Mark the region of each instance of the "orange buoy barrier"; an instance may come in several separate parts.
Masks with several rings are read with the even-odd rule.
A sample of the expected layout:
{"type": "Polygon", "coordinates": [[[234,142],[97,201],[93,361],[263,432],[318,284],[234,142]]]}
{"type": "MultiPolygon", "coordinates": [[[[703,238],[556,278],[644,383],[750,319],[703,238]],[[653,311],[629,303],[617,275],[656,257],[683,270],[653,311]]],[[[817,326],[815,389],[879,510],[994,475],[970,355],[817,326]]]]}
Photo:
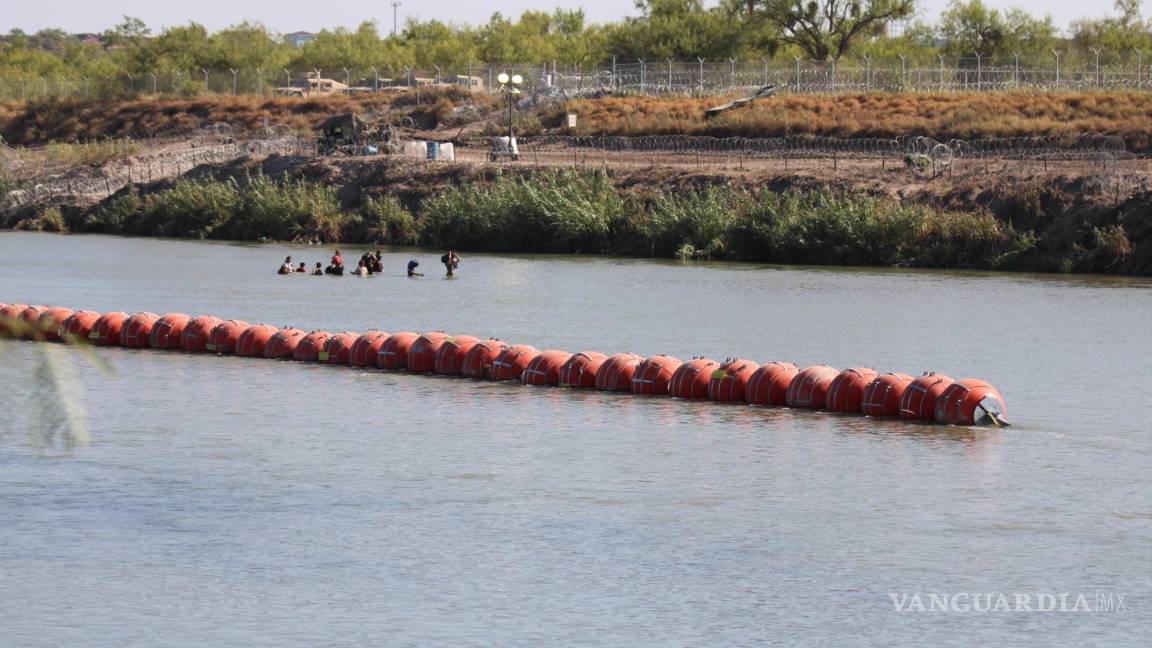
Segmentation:
{"type": "Polygon", "coordinates": [[[561,368],[559,372],[558,386],[577,388],[594,388],[597,374],[600,368],[607,359],[606,355],[596,352],[582,352],[572,355],[561,368]]]}
{"type": "Polygon", "coordinates": [[[602,391],[631,391],[631,383],[637,368],[644,358],[634,353],[618,353],[610,356],[602,363],[596,375],[595,388],[602,391]]]}
{"type": "Polygon", "coordinates": [[[264,357],[272,359],[293,359],[297,348],[301,340],[306,336],[305,330],[293,328],[286,328],[278,331],[270,337],[266,345],[264,351],[264,357]]]}
{"type": "Polygon", "coordinates": [[[109,312],[100,316],[94,324],[88,337],[91,344],[98,346],[120,346],[120,333],[128,315],[123,312],[109,312]]]}
{"type": "Polygon", "coordinates": [[[124,323],[120,332],[120,345],[131,348],[144,348],[149,346],[151,330],[160,316],[147,312],[137,312],[130,316],[124,323]]]}
{"type": "Polygon", "coordinates": [[[342,332],[331,336],[327,341],[322,350],[318,355],[318,361],[330,364],[349,364],[349,360],[351,348],[357,336],[351,332],[342,332]]]}
{"type": "Polygon", "coordinates": [[[706,358],[695,358],[680,365],[674,373],[669,383],[668,392],[672,397],[687,399],[706,399],[708,394],[708,385],[711,379],[712,372],[719,368],[720,363],[706,358]]]}
{"type": "Polygon", "coordinates": [[[26,327],[22,333],[22,337],[26,339],[34,339],[38,332],[37,327],[40,315],[43,310],[49,307],[43,306],[28,305],[18,313],[17,318],[26,327]]]}
{"type": "Polygon", "coordinates": [[[153,325],[149,337],[149,345],[156,349],[181,349],[181,342],[184,330],[190,321],[190,316],[180,313],[169,313],[159,318],[153,325]]]}
{"type": "Polygon", "coordinates": [[[573,356],[569,352],[557,350],[546,350],[535,357],[521,375],[521,380],[525,385],[540,386],[558,386],[560,369],[573,356]]]}
{"type": "Polygon", "coordinates": [[[465,357],[479,341],[476,337],[465,335],[445,337],[437,352],[434,361],[434,372],[441,375],[458,375],[462,373],[465,357]]]}
{"type": "Polygon", "coordinates": [[[0,335],[8,336],[13,334],[12,329],[7,325],[8,320],[13,320],[18,321],[20,318],[20,313],[29,307],[27,304],[4,304],[0,306],[0,335]]]}
{"type": "Polygon", "coordinates": [[[529,345],[512,345],[502,350],[492,363],[490,370],[490,379],[496,381],[519,380],[524,371],[540,352],[536,348],[529,345]]]}
{"type": "Polygon", "coordinates": [[[264,357],[266,348],[272,337],[280,330],[276,327],[265,324],[255,324],[248,327],[241,333],[236,342],[234,351],[236,355],[243,357],[264,357]]]}
{"type": "Polygon", "coordinates": [[[356,367],[377,366],[377,356],[381,347],[389,336],[387,332],[373,330],[360,335],[353,343],[349,353],[349,364],[356,367]]]}
{"type": "Polygon", "coordinates": [[[749,360],[736,358],[729,358],[713,371],[708,386],[708,399],[719,402],[746,402],[746,388],[751,376],[759,367],[758,363],[749,360]]]}
{"type": "Polygon", "coordinates": [[[240,335],[251,325],[247,322],[240,320],[228,320],[219,323],[211,330],[205,347],[205,351],[226,354],[234,354],[240,335]]]}
{"type": "Polygon", "coordinates": [[[40,313],[37,323],[37,329],[45,341],[55,341],[60,339],[59,331],[61,326],[66,319],[74,313],[71,309],[59,307],[49,307],[40,313]]]}
{"type": "Polygon", "coordinates": [[[869,368],[850,368],[844,370],[834,379],[829,387],[824,408],[830,411],[860,413],[864,398],[864,393],[868,386],[879,374],[876,370],[869,368]]]}
{"type": "Polygon", "coordinates": [[[993,386],[984,381],[975,379],[963,379],[948,386],[936,401],[934,418],[937,423],[956,425],[973,425],[990,423],[997,426],[1007,425],[1005,421],[1006,409],[1003,398],[993,386]]]}
{"type": "Polygon", "coordinates": [[[745,399],[749,404],[765,406],[782,406],[786,405],[788,387],[800,370],[795,364],[784,362],[773,361],[763,365],[756,369],[749,378],[746,388],[745,399]]]}
{"type": "Polygon", "coordinates": [[[836,369],[826,365],[817,365],[808,367],[798,373],[789,385],[786,397],[786,403],[789,407],[819,409],[824,407],[827,393],[832,382],[840,372],[836,369]]]}
{"type": "Polygon", "coordinates": [[[934,420],[937,400],[949,386],[955,382],[950,376],[929,372],[913,380],[903,392],[900,402],[900,417],[911,420],[925,420],[929,421],[934,420]]]}
{"type": "Polygon", "coordinates": [[[60,329],[60,337],[70,336],[73,339],[87,341],[95,323],[100,318],[100,313],[80,310],[75,312],[65,320],[60,329]]]}
{"type": "Polygon", "coordinates": [[[642,395],[667,395],[670,381],[675,372],[683,363],[677,358],[665,355],[657,355],[644,359],[636,368],[630,385],[632,393],[642,395]]]}
{"type": "Polygon", "coordinates": [[[377,356],[377,366],[382,369],[395,371],[406,369],[409,352],[412,345],[420,335],[414,332],[403,331],[391,334],[381,346],[377,356]]]}
{"type": "Polygon", "coordinates": [[[297,361],[310,362],[315,362],[319,360],[319,356],[323,351],[332,334],[326,331],[312,331],[303,337],[297,345],[293,354],[293,359],[297,361]]]}
{"type": "Polygon", "coordinates": [[[910,375],[899,373],[886,373],[873,379],[866,387],[863,398],[860,412],[868,416],[883,417],[899,417],[901,399],[904,392],[913,379],[910,375]]]}
{"type": "Polygon", "coordinates": [[[491,377],[492,365],[508,345],[498,340],[490,339],[477,342],[464,357],[461,375],[476,379],[486,379],[491,377]]]}
{"type": "Polygon", "coordinates": [[[214,328],[221,323],[221,319],[208,315],[202,315],[190,320],[185,327],[181,336],[181,348],[186,351],[193,352],[202,352],[206,350],[209,336],[214,328]]]}
{"type": "Polygon", "coordinates": [[[418,373],[432,373],[435,369],[435,358],[444,341],[449,336],[445,333],[436,331],[437,332],[427,332],[419,336],[412,344],[408,351],[407,368],[409,372],[418,373]]]}

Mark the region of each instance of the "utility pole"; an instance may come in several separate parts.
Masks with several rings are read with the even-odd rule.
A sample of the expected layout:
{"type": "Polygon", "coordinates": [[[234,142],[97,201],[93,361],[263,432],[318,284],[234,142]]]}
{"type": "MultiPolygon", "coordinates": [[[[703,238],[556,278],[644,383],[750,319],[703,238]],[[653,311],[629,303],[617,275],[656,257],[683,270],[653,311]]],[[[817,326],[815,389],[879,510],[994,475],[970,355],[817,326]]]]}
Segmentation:
{"type": "Polygon", "coordinates": [[[394,0],[390,3],[393,9],[393,27],[392,36],[395,38],[397,35],[397,13],[398,7],[404,4],[398,0],[394,0]]]}

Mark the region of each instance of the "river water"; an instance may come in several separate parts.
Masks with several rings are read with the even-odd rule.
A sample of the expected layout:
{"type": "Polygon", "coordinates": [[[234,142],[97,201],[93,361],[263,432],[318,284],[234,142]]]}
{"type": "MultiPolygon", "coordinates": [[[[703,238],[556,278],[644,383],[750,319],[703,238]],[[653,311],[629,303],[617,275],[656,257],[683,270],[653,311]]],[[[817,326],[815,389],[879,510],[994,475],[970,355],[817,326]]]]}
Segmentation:
{"type": "Polygon", "coordinates": [[[388,274],[367,279],[274,275],[283,257],[326,262],[330,249],[3,232],[0,236],[0,300],[103,310],[175,311],[331,330],[444,330],[553,348],[793,361],[984,378],[1005,394],[1012,429],[938,427],[833,415],[404,375],[288,362],[118,349],[97,349],[111,373],[72,349],[62,352],[77,379],[70,396],[87,412],[91,442],[70,452],[29,441],[23,431],[42,410],[29,385],[40,347],[8,342],[0,360],[0,646],[282,646],[803,645],[968,646],[1143,645],[1152,632],[1152,282],[1145,279],[674,263],[600,258],[465,255],[457,278],[446,280],[433,252],[391,251],[385,257],[388,274]],[[1009,597],[1014,611],[963,610],[970,594],[1009,597]],[[1071,596],[1053,612],[1019,610],[1018,594],[1037,607],[1063,593],[1071,596]],[[409,257],[422,259],[423,280],[403,276],[409,257]],[[962,608],[929,609],[932,594],[962,608]],[[1082,593],[1093,609],[1071,611],[1082,593]]]}

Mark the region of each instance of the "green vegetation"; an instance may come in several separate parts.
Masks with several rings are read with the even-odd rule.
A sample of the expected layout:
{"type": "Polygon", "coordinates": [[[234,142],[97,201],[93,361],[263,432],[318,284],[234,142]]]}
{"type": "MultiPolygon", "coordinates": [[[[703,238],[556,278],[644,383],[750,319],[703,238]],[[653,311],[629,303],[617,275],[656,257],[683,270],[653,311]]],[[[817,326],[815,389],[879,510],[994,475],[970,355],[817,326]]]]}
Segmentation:
{"type": "MultiPolygon", "coordinates": [[[[989,214],[940,211],[858,193],[826,189],[752,193],[724,186],[686,193],[655,193],[617,188],[603,172],[548,171],[520,179],[498,178],[489,184],[468,184],[447,188],[411,209],[392,196],[365,199],[356,209],[342,210],[333,188],[304,181],[279,182],[259,175],[240,180],[177,180],[168,187],[149,194],[124,193],[94,210],[77,225],[78,230],[130,234],[254,240],[262,236],[274,239],[431,246],[473,251],[620,254],[669,258],[701,258],[840,265],[906,265],[926,267],[1004,267],[1035,245],[1034,237],[989,214]]],[[[1124,254],[1123,229],[1100,230],[1098,246],[1114,259],[1124,254]]]]}
{"type": "Polygon", "coordinates": [[[199,70],[244,70],[240,83],[251,91],[257,84],[255,70],[264,70],[264,86],[273,88],[280,70],[388,70],[395,76],[407,67],[428,70],[434,65],[459,70],[470,63],[524,64],[556,61],[561,67],[606,65],[615,57],[621,61],[705,58],[710,61],[777,59],[790,62],[793,56],[814,60],[906,57],[910,64],[936,63],[936,54],[972,60],[978,53],[986,64],[1009,64],[1017,53],[1025,60],[1052,61],[1052,48],[1061,52],[1066,66],[1095,62],[1094,48],[1102,50],[1101,63],[1110,64],[1147,50],[1152,38],[1152,23],[1141,15],[1141,0],[1115,0],[1113,17],[1077,20],[1062,36],[1048,17],[1034,17],[1018,9],[996,10],[977,0],[952,0],[936,25],[914,21],[892,37],[891,25],[912,15],[914,0],[724,0],[707,9],[702,0],[635,0],[638,15],[610,24],[588,24],[581,10],[525,11],[517,21],[495,12],[487,23],[476,27],[410,19],[397,36],[381,38],[376,22],[365,22],[355,29],[323,30],[316,39],[297,49],[261,24],[245,22],[211,34],[197,23],[167,28],[155,35],[140,19],[126,17],[122,23],[104,32],[101,43],[87,44],[57,28],[28,34],[16,28],[0,38],[0,78],[11,79],[91,79],[93,95],[127,91],[122,83],[101,85],[97,80],[122,79],[128,74],[139,80],[134,91],[146,93],[148,75],[181,76],[182,88],[189,93],[200,92],[199,70]]]}

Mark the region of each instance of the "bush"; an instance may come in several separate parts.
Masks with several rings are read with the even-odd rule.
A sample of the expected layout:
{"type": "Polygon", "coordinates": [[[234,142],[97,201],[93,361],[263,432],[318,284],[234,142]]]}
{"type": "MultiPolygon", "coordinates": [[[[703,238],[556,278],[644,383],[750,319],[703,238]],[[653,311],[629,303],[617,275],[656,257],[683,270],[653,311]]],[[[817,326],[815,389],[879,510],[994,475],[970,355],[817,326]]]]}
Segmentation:
{"type": "Polygon", "coordinates": [[[415,217],[395,196],[385,196],[380,198],[370,198],[364,201],[360,208],[357,229],[350,231],[358,242],[392,245],[417,245],[420,237],[420,227],[415,217]]]}

